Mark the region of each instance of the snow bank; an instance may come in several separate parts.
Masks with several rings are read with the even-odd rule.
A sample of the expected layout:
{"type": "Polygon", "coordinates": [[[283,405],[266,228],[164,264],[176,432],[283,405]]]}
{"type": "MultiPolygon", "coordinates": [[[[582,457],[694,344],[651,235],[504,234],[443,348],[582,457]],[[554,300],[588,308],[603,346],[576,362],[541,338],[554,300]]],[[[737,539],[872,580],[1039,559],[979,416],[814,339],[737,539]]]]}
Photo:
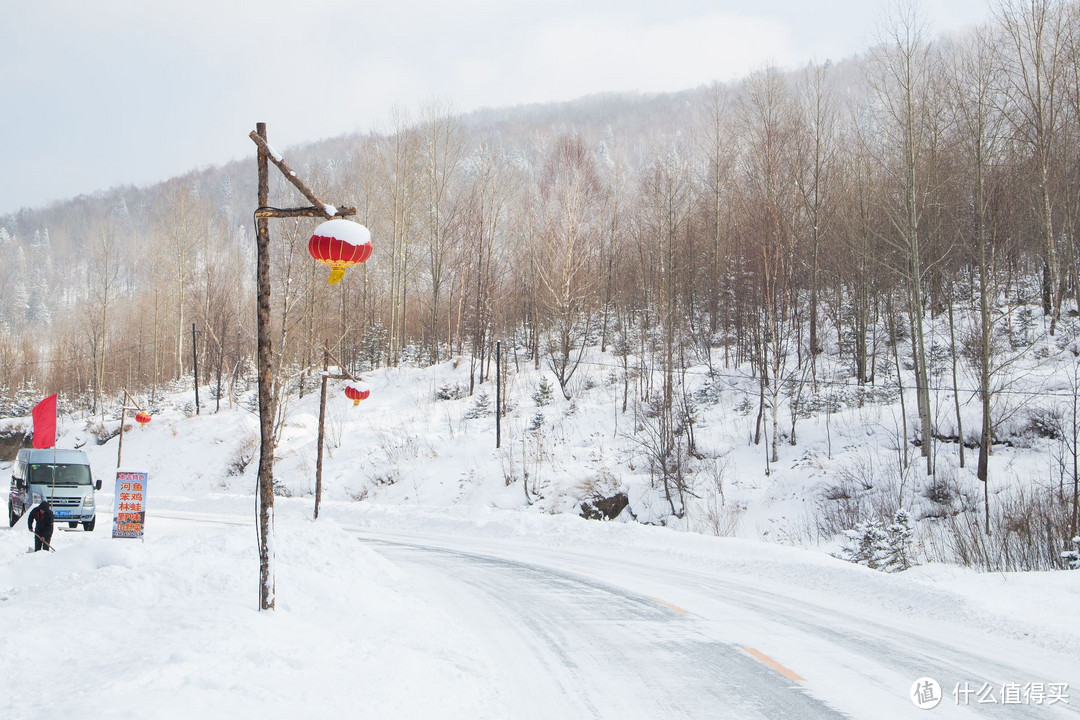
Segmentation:
{"type": "Polygon", "coordinates": [[[0,675],[5,718],[40,718],[63,708],[96,718],[303,717],[316,710],[353,718],[361,707],[370,718],[503,717],[483,653],[455,623],[410,589],[410,580],[331,521],[312,522],[281,517],[277,524],[279,602],[276,612],[257,612],[257,551],[252,526],[193,524],[151,517],[146,541],[113,540],[104,533],[56,532],[56,553],[25,553],[29,535],[20,525],[0,533],[0,638],[8,670],[0,675]]]}

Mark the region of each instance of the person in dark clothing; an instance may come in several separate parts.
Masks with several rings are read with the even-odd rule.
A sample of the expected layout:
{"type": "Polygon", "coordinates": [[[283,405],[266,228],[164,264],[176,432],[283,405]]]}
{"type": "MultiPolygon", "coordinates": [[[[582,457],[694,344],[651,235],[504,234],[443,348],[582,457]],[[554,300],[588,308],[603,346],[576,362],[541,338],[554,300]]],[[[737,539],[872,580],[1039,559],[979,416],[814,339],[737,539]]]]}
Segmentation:
{"type": "Polygon", "coordinates": [[[43,549],[51,550],[51,538],[53,533],[54,515],[47,500],[44,500],[28,514],[27,526],[35,536],[35,552],[43,549]]]}

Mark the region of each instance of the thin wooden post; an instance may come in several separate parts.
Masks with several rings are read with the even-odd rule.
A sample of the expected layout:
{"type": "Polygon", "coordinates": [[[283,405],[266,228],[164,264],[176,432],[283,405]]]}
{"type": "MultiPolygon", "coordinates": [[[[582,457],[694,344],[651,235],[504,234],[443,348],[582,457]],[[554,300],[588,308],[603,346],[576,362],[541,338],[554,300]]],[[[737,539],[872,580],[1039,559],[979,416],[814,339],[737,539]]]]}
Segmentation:
{"type": "Polygon", "coordinates": [[[496,418],[496,448],[501,448],[501,409],[502,405],[501,394],[501,341],[496,341],[496,406],[495,410],[496,418]]]}
{"type": "Polygon", "coordinates": [[[216,377],[216,385],[217,389],[215,401],[216,400],[215,414],[220,412],[220,403],[222,392],[222,372],[226,337],[223,331],[218,342],[219,355],[218,359],[216,377]]]}
{"type": "Polygon", "coordinates": [[[323,454],[324,436],[324,428],[329,360],[328,346],[324,340],[324,353],[323,370],[321,380],[321,392],[318,431],[315,495],[314,519],[318,519],[321,501],[322,485],[323,454]]]}
{"type": "MultiPolygon", "coordinates": [[[[274,450],[271,339],[270,335],[269,224],[266,217],[256,217],[257,241],[257,345],[258,389],[260,428],[260,456],[258,469],[259,539],[260,572],[259,601],[260,610],[272,610],[275,606],[275,582],[272,551],[274,493],[273,495],[273,454],[274,450]]],[[[258,206],[263,209],[269,205],[269,177],[268,154],[266,150],[266,123],[257,123],[256,132],[264,142],[257,145],[258,179],[258,206]]]]}
{"type": "Polygon", "coordinates": [[[124,397],[123,396],[118,446],[117,463],[117,468],[119,468],[121,464],[122,448],[124,429],[126,414],[126,407],[128,398],[128,394],[125,388],[124,397]]]}
{"type": "Polygon", "coordinates": [[[193,367],[196,415],[200,415],[199,387],[198,378],[197,349],[196,328],[196,324],[192,323],[192,340],[193,344],[192,348],[193,360],[193,367]]]}
{"type": "Polygon", "coordinates": [[[134,400],[130,395],[126,388],[123,388],[123,394],[121,416],[117,458],[117,467],[119,468],[121,464],[122,454],[122,446],[124,433],[124,429],[126,422],[126,413],[128,402],[133,406],[133,410],[142,411],[142,408],[134,400]]]}

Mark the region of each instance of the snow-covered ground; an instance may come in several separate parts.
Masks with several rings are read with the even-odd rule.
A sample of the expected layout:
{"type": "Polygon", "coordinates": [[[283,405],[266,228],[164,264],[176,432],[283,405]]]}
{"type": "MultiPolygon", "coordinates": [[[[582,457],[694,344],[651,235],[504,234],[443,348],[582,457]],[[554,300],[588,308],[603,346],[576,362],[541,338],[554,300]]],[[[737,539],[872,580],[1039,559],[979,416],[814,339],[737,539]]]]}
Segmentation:
{"type": "MultiPolygon", "coordinates": [[[[22,522],[0,535],[0,628],[3,717],[28,718],[64,711],[105,718],[271,717],[478,718],[561,717],[567,711],[549,691],[530,702],[521,683],[508,688],[505,642],[485,632],[450,597],[451,583],[434,583],[420,561],[387,549],[395,543],[517,562],[613,588],[696,619],[693,632],[714,643],[753,648],[799,675],[805,694],[853,717],[906,717],[919,711],[907,697],[916,671],[871,670],[851,652],[862,643],[873,658],[872,637],[913,653],[972,652],[971,659],[933,658],[971,673],[955,676],[974,686],[1053,685],[1069,698],[998,706],[1000,716],[1065,717],[1080,704],[1080,629],[1076,622],[1080,572],[981,573],[938,562],[889,575],[832,558],[812,530],[813,488],[874,444],[886,447],[889,440],[866,430],[888,426],[895,408],[873,406],[800,422],[800,441],[766,477],[760,470],[763,449],[746,443],[749,419],[737,413],[735,392],[702,417],[696,432],[717,462],[712,485],[678,529],[580,519],[573,511],[592,492],[626,491],[640,519],[663,514],[629,430],[634,417],[620,412],[622,389],[607,365],[584,367],[574,404],[557,399],[541,407],[531,400],[539,376],[523,368],[507,390],[513,409],[502,427],[503,448],[496,449],[493,417],[466,418],[477,399],[435,400],[436,390],[467,381],[463,366],[383,370],[367,376],[373,396],[355,408],[332,383],[321,517],[312,519],[318,397],[310,395],[290,402],[275,473],[284,495],[276,499],[276,612],[258,612],[258,566],[254,517],[255,461],[238,470],[250,453],[258,419],[239,404],[214,413],[204,398],[202,415],[192,416],[190,392],[162,399],[150,425],[125,432],[122,466],[150,472],[149,513],[144,541],[111,539],[109,517],[118,439],[97,446],[87,421],[62,417],[60,447],[83,446],[105,488],[98,493],[99,526],[95,532],[57,530],[54,553],[26,553],[31,538],[22,522]],[[993,671],[992,656],[1017,677],[978,674],[993,671]],[[820,625],[820,632],[803,637],[797,624],[820,625]],[[749,618],[737,627],[720,627],[728,617],[749,618]],[[829,633],[847,638],[832,650],[829,633]],[[729,531],[727,538],[691,531],[729,531]]],[[[1004,448],[994,462],[1018,476],[1049,460],[1004,448]]],[[[974,693],[958,708],[953,685],[941,678],[945,697],[937,714],[982,711],[974,693]]],[[[597,717],[657,717],[662,714],[598,705],[597,717]]],[[[603,670],[593,669],[585,681],[604,683],[603,670]]]]}

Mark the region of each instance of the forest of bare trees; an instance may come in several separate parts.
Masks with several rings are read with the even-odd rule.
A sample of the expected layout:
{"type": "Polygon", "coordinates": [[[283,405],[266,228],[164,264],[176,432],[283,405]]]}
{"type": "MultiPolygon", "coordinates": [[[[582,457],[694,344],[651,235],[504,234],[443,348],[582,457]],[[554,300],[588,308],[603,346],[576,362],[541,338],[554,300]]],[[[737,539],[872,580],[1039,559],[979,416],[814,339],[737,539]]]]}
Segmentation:
{"type": "MultiPolygon", "coordinates": [[[[952,453],[976,446],[979,478],[985,481],[996,430],[1010,411],[1008,363],[1027,340],[1022,324],[1043,319],[1053,337],[1080,300],[1080,3],[1057,0],[1002,0],[991,26],[936,39],[914,11],[899,8],[883,22],[878,44],[863,57],[788,71],[764,67],[741,82],[659,97],[597,97],[555,108],[524,108],[459,116],[443,103],[396,114],[388,131],[297,149],[290,160],[321,195],[353,204],[374,238],[374,257],[331,289],[303,249],[316,220],[282,221],[273,231],[274,343],[280,388],[307,391],[325,339],[335,356],[355,370],[465,358],[474,390],[491,375],[496,340],[520,360],[549,368],[567,399],[585,347],[600,347],[623,369],[624,403],[647,406],[649,452],[672,515],[681,514],[687,489],[683,460],[695,452],[693,399],[687,387],[686,368],[704,366],[713,378],[739,371],[757,382],[751,411],[765,466],[779,460],[783,443],[797,444],[797,420],[834,387],[914,389],[915,406],[902,405],[903,461],[934,474],[934,442],[953,437],[952,453]],[[980,423],[966,427],[960,407],[975,397],[980,423]],[[928,337],[932,326],[947,329],[948,341],[928,337]]],[[[0,393],[6,414],[22,414],[44,392],[59,391],[66,406],[98,413],[124,389],[149,394],[191,374],[193,323],[201,377],[221,402],[254,372],[254,151],[250,162],[195,173],[148,188],[125,188],[0,218],[0,253],[8,261],[0,293],[0,393]]],[[[295,205],[280,177],[271,189],[271,205],[295,205]]]]}

